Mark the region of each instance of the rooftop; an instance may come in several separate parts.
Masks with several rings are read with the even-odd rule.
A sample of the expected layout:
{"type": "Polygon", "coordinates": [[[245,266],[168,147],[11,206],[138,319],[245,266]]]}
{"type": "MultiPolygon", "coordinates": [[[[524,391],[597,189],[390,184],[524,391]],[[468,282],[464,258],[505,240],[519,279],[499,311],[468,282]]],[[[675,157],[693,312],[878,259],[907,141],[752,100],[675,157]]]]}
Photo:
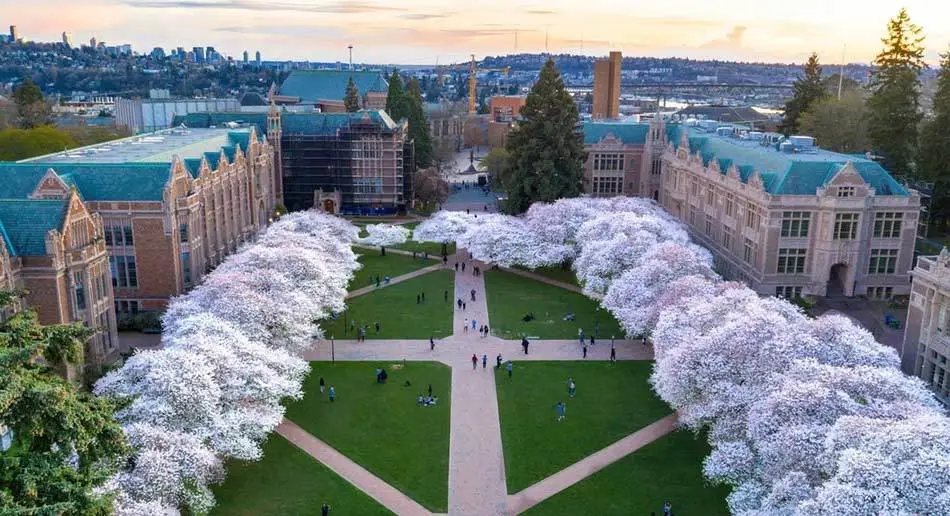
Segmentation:
{"type": "Polygon", "coordinates": [[[52,229],[61,230],[68,207],[68,199],[39,200],[21,199],[0,199],[0,234],[11,256],[43,256],[47,255],[45,240],[47,232],[52,229]]]}
{"type": "Polygon", "coordinates": [[[862,157],[837,153],[815,147],[801,152],[785,152],[778,150],[777,145],[766,145],[761,141],[721,135],[693,127],[669,123],[667,127],[667,136],[678,149],[681,144],[684,133],[691,154],[699,153],[707,167],[713,159],[717,160],[721,173],[725,174],[731,165],[736,164],[742,182],[747,182],[753,172],[758,172],[768,193],[775,195],[814,195],[817,189],[825,185],[847,164],[851,163],[865,182],[875,190],[876,195],[895,195],[906,196],[910,193],[875,161],[862,157]]]}
{"type": "Polygon", "coordinates": [[[589,121],[583,123],[584,145],[591,145],[599,142],[609,135],[612,135],[623,143],[630,145],[645,144],[649,128],[649,124],[614,122],[603,122],[589,121]]]}
{"type": "Polygon", "coordinates": [[[176,155],[182,158],[199,158],[209,152],[217,153],[226,147],[234,145],[237,139],[247,143],[249,132],[248,128],[186,128],[173,128],[155,132],[23,160],[23,163],[171,163],[176,155]]]}
{"type": "Polygon", "coordinates": [[[311,103],[320,100],[335,100],[342,101],[345,96],[345,92],[348,81],[352,77],[358,88],[360,95],[370,92],[388,92],[388,83],[380,71],[311,70],[295,70],[281,84],[279,92],[281,96],[299,97],[303,103],[311,103]]]}

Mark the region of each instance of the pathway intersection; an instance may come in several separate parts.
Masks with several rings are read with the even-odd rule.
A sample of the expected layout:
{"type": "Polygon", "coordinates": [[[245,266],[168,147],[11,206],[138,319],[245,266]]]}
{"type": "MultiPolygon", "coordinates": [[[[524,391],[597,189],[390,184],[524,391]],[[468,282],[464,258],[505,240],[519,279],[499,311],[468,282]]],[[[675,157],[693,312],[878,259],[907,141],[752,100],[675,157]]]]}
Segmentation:
{"type": "MultiPolygon", "coordinates": [[[[455,276],[455,297],[466,302],[465,310],[454,309],[453,334],[437,341],[432,351],[427,340],[391,339],[359,343],[354,340],[336,340],[333,344],[336,361],[437,361],[452,367],[452,388],[449,471],[449,516],[518,514],[593,474],[675,429],[676,415],[672,414],[587,457],[518,493],[508,495],[494,375],[495,356],[500,353],[505,361],[513,360],[515,376],[520,362],[540,360],[580,360],[582,355],[577,340],[532,340],[528,356],[522,353],[520,341],[506,340],[491,336],[482,338],[477,328],[487,323],[490,328],[483,275],[472,275],[473,265],[485,272],[489,267],[483,263],[468,259],[464,273],[460,270],[455,276]],[[480,360],[473,371],[471,358],[474,353],[480,360]],[[483,369],[481,355],[487,355],[489,366],[483,369]],[[470,300],[474,288],[476,301],[470,300]]],[[[420,505],[290,421],[286,419],[278,428],[278,433],[395,513],[401,515],[431,514],[420,505]]],[[[638,340],[617,340],[615,344],[617,360],[652,360],[652,348],[638,340]]],[[[331,360],[331,346],[328,341],[317,341],[304,358],[308,360],[331,360]]],[[[588,360],[609,360],[610,345],[606,343],[588,348],[588,360]]],[[[580,288],[525,271],[516,273],[577,292],[580,288]]],[[[392,284],[440,269],[442,265],[434,265],[391,279],[392,284]]],[[[375,288],[363,288],[349,294],[348,299],[371,292],[375,288]]],[[[464,249],[449,259],[449,266],[464,258],[464,249]]]]}

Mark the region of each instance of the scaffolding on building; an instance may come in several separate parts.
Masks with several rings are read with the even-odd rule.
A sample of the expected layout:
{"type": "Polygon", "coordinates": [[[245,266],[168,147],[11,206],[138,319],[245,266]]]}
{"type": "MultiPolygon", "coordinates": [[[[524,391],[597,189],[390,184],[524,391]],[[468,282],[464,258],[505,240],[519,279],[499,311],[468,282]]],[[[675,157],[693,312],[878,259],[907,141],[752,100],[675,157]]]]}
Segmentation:
{"type": "Polygon", "coordinates": [[[410,199],[413,155],[412,142],[408,141],[402,129],[387,129],[368,119],[353,119],[339,128],[313,127],[288,131],[284,129],[281,139],[285,205],[291,210],[314,208],[314,193],[319,190],[326,193],[338,191],[340,195],[340,212],[344,214],[363,215],[390,214],[405,210],[410,199]]]}

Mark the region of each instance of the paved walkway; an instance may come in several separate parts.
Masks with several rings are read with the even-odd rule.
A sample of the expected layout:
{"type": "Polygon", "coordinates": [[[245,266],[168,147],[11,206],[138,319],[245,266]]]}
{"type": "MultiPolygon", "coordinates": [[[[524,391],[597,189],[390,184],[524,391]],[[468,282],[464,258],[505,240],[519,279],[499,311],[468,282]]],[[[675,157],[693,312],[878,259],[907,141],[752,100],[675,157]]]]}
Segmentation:
{"type": "Polygon", "coordinates": [[[440,264],[431,265],[396,277],[390,278],[389,282],[382,282],[378,288],[374,285],[371,285],[354,290],[347,293],[346,299],[349,299],[370,293],[371,292],[385,288],[389,286],[421,276],[445,268],[440,264]]]}
{"type": "Polygon", "coordinates": [[[472,269],[476,265],[484,269],[484,263],[469,261],[464,272],[460,270],[456,275],[456,299],[463,299],[467,305],[464,311],[456,307],[453,326],[454,333],[450,346],[458,350],[449,360],[452,367],[452,389],[449,476],[449,515],[506,515],[506,497],[507,493],[498,409],[493,366],[483,367],[480,360],[484,354],[492,365],[496,354],[489,355],[488,345],[477,330],[478,326],[489,324],[483,276],[475,276],[472,269]],[[476,354],[478,361],[473,370],[470,354],[476,354]],[[475,290],[475,301],[471,299],[475,290]],[[472,328],[474,320],[476,328],[472,328]]]}
{"type": "MultiPolygon", "coordinates": [[[[423,260],[424,252],[415,251],[416,252],[390,247],[386,247],[386,253],[409,256],[413,256],[423,260]]],[[[367,250],[373,250],[381,253],[381,247],[355,243],[352,246],[356,248],[367,250]]],[[[441,262],[441,255],[437,255],[430,253],[428,259],[431,261],[436,261],[441,262]]]]}
{"type": "Polygon", "coordinates": [[[331,447],[290,421],[285,419],[277,426],[277,433],[322,463],[375,500],[398,515],[427,516],[432,514],[428,510],[331,447]]]}
{"type": "Polygon", "coordinates": [[[674,413],[659,420],[587,457],[535,484],[515,494],[508,496],[507,510],[509,514],[519,514],[575,484],[583,480],[641,448],[675,430],[678,415],[674,413]]]}
{"type": "MultiPolygon", "coordinates": [[[[370,339],[362,343],[351,340],[334,340],[335,356],[341,360],[396,361],[439,361],[452,367],[452,390],[449,471],[449,516],[517,514],[554,495],[671,431],[675,425],[676,415],[668,416],[514,495],[508,495],[493,367],[496,355],[501,354],[504,360],[519,362],[542,360],[578,360],[582,358],[581,348],[575,339],[531,341],[528,355],[524,355],[519,341],[480,336],[477,327],[489,323],[483,276],[474,276],[471,269],[475,265],[486,271],[485,264],[468,260],[465,271],[459,270],[455,277],[455,300],[464,299],[466,310],[454,309],[453,334],[436,342],[435,349],[430,351],[429,341],[405,339],[379,340],[370,339]],[[477,368],[472,369],[471,354],[478,356],[477,368]],[[487,355],[488,367],[482,368],[481,355],[487,355]],[[475,289],[475,302],[470,298],[475,289]]],[[[287,420],[278,427],[278,432],[397,514],[429,514],[423,507],[287,420]]],[[[617,360],[649,360],[653,358],[652,347],[639,340],[615,340],[617,360]]],[[[317,341],[303,358],[307,360],[329,360],[332,354],[329,341],[317,341]]],[[[611,340],[605,339],[588,348],[588,360],[609,360],[611,340]]],[[[510,270],[515,273],[570,290],[581,291],[577,287],[526,271],[510,270]]],[[[390,285],[439,269],[440,263],[392,279],[390,285]]],[[[372,286],[349,293],[348,298],[376,290],[372,286]]],[[[461,249],[457,258],[465,260],[465,252],[461,249]]],[[[455,264],[455,257],[450,257],[450,265],[455,264]]]]}

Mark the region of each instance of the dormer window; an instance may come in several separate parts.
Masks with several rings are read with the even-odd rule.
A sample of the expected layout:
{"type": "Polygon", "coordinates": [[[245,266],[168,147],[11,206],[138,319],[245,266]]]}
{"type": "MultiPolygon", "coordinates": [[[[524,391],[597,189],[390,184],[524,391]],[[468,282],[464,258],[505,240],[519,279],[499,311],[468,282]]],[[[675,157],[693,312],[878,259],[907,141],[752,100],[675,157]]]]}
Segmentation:
{"type": "Polygon", "coordinates": [[[852,197],[856,195],[856,188],[853,186],[837,186],[837,197],[842,198],[848,197],[852,197]]]}

